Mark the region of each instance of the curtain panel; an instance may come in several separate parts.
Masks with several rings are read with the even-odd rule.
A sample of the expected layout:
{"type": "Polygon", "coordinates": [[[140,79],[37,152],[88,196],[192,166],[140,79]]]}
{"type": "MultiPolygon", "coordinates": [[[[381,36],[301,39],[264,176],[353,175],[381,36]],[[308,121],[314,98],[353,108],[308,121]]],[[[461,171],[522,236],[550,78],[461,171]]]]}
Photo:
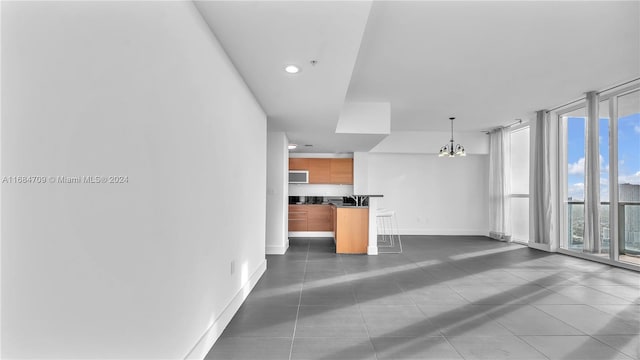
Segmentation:
{"type": "Polygon", "coordinates": [[[599,118],[598,113],[599,97],[596,92],[589,92],[586,94],[587,102],[587,117],[585,133],[585,201],[584,238],[584,251],[600,253],[600,227],[599,223],[600,191],[600,175],[599,134],[599,118]]]}
{"type": "Polygon", "coordinates": [[[490,134],[489,165],[489,178],[490,226],[490,236],[496,239],[509,241],[511,236],[510,221],[510,174],[509,170],[510,164],[510,139],[509,132],[503,128],[494,130],[490,134]]]}
{"type": "Polygon", "coordinates": [[[559,151],[558,146],[558,124],[551,119],[558,117],[544,110],[536,111],[536,119],[531,125],[532,140],[531,145],[530,180],[530,244],[543,246],[536,246],[554,252],[559,247],[558,230],[558,203],[552,199],[558,199],[558,172],[557,168],[559,151]]]}

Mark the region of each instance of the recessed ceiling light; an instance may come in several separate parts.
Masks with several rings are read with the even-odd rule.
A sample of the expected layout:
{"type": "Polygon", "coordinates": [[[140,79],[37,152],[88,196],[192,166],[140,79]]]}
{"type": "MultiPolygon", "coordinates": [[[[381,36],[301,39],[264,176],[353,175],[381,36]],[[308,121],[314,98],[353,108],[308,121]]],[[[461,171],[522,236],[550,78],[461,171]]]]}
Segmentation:
{"type": "Polygon", "coordinates": [[[294,65],[287,65],[285,68],[285,70],[287,73],[294,74],[298,73],[300,70],[300,68],[298,66],[294,65]]]}
{"type": "Polygon", "coordinates": [[[292,150],[297,148],[297,144],[289,144],[288,147],[289,150],[292,150]]]}

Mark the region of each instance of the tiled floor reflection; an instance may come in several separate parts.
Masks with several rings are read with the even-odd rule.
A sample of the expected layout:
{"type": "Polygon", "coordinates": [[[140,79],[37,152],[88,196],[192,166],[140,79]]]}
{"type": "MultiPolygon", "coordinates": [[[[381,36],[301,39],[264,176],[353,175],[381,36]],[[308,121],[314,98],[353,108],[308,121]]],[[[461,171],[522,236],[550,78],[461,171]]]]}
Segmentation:
{"type": "Polygon", "coordinates": [[[403,241],[404,253],[374,256],[354,255],[336,255],[331,239],[293,239],[286,256],[267,256],[267,271],[208,355],[206,359],[336,359],[633,359],[640,360],[640,273],[557,254],[552,254],[478,237],[432,236],[404,236],[403,241]]]}

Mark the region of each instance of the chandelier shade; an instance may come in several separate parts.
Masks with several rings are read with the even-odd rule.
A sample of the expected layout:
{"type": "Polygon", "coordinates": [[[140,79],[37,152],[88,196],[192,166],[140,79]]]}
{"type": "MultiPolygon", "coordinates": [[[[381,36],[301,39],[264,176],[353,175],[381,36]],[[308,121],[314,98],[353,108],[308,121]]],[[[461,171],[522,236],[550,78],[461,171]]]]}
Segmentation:
{"type": "Polygon", "coordinates": [[[465,150],[463,146],[459,144],[455,144],[453,134],[453,121],[456,117],[449,118],[451,122],[451,138],[449,142],[440,148],[439,155],[441,157],[447,156],[449,157],[462,156],[466,156],[465,150]]]}

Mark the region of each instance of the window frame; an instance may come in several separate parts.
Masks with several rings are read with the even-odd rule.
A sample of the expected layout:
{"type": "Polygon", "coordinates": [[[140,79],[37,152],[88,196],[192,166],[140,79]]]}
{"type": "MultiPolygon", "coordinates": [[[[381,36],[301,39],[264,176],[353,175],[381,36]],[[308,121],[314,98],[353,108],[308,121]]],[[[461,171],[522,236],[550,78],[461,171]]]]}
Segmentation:
{"type": "MultiPolygon", "coordinates": [[[[528,146],[529,156],[531,156],[531,124],[527,121],[509,127],[509,136],[511,137],[512,134],[527,129],[529,130],[529,141],[528,146]]],[[[510,199],[517,198],[525,198],[529,199],[530,204],[530,184],[529,184],[527,193],[513,193],[510,188],[508,198],[510,199]]],[[[518,239],[513,236],[513,228],[511,229],[512,235],[511,241],[522,244],[528,244],[530,237],[527,231],[527,239],[518,239]]],[[[509,143],[509,153],[512,154],[512,146],[513,142],[511,140],[509,143]]],[[[528,216],[527,221],[530,225],[529,219],[531,218],[530,211],[528,211],[528,216]]],[[[509,163],[510,172],[512,171],[509,163]]],[[[529,180],[530,178],[530,174],[528,174],[529,180]]],[[[511,178],[511,173],[509,175],[511,178]]],[[[513,221],[511,218],[511,222],[513,221]]],[[[529,169],[530,172],[530,166],[529,169]]]]}
{"type": "MultiPolygon", "coordinates": [[[[568,232],[569,232],[567,199],[568,195],[568,167],[567,130],[566,122],[561,118],[566,114],[582,108],[587,109],[587,101],[586,96],[576,100],[566,105],[550,111],[551,118],[555,119],[558,132],[557,143],[558,148],[557,177],[558,196],[555,200],[558,209],[559,241],[557,252],[572,256],[591,260],[627,269],[640,270],[640,266],[620,261],[619,230],[620,232],[619,213],[618,160],[619,156],[618,151],[619,144],[618,133],[619,129],[618,122],[618,101],[620,97],[640,91],[640,79],[598,93],[598,107],[603,101],[608,101],[609,123],[609,196],[608,200],[610,205],[609,216],[609,232],[610,244],[608,257],[603,257],[591,254],[570,250],[568,246],[568,232]]],[[[585,151],[589,145],[585,138],[585,151]]],[[[606,200],[601,198],[601,202],[606,200]]]]}

